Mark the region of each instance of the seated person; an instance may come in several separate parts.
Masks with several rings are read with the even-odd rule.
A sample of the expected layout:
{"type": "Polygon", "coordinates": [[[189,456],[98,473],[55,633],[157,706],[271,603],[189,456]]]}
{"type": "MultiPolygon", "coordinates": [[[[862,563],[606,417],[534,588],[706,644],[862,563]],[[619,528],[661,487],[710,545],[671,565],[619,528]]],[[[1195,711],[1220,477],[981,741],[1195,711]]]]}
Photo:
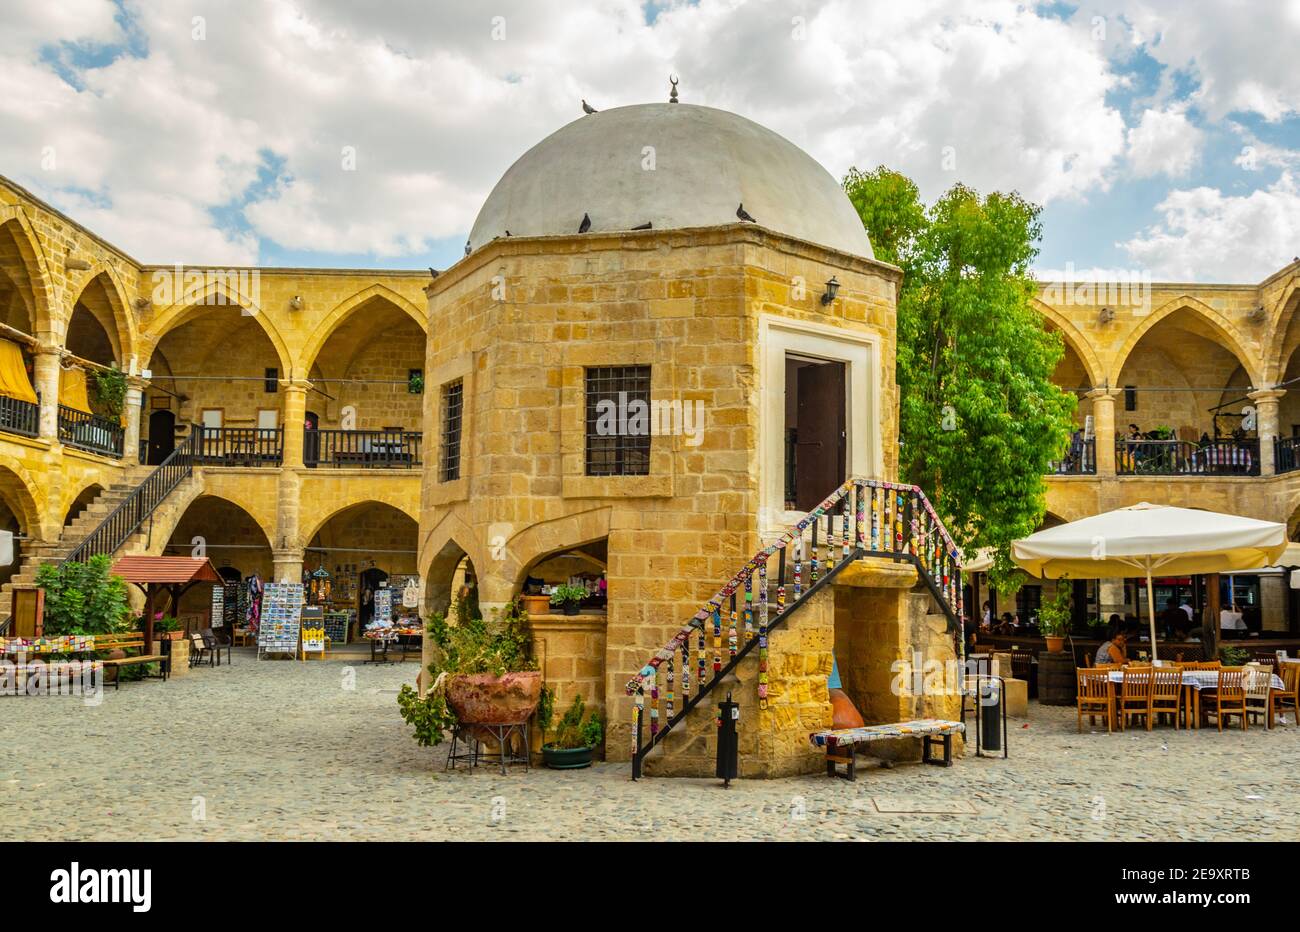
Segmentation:
{"type": "Polygon", "coordinates": [[[1094,660],[1094,664],[1099,666],[1105,664],[1122,664],[1126,662],[1127,639],[1125,633],[1121,631],[1113,635],[1110,639],[1103,642],[1098,648],[1094,660]]]}

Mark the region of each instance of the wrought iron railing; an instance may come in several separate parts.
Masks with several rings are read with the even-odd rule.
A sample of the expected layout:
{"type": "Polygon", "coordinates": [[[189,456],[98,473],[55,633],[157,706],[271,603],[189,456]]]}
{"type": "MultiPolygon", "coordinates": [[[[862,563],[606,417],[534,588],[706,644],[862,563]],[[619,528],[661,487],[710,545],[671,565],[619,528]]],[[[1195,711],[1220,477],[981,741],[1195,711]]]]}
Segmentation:
{"type": "Polygon", "coordinates": [[[304,430],[304,463],[309,466],[352,468],[413,468],[421,465],[422,433],[402,430],[329,430],[304,430]]]}
{"type": "Polygon", "coordinates": [[[196,433],[192,433],[128,495],[62,562],[85,562],[98,555],[115,553],[152,515],[157,508],[179,484],[192,475],[195,461],[196,433]]]}
{"type": "Polygon", "coordinates": [[[123,457],[124,430],[119,422],[62,405],[58,405],[58,431],[60,442],[71,447],[116,458],[123,457]]]}
{"type": "Polygon", "coordinates": [[[1049,464],[1049,474],[1060,475],[1092,475],[1096,473],[1095,438],[1083,440],[1072,440],[1066,454],[1062,459],[1049,464]]]}
{"type": "Polygon", "coordinates": [[[1116,472],[1121,475],[1229,475],[1256,476],[1260,474],[1259,443],[1257,439],[1219,440],[1202,443],[1178,440],[1134,440],[1122,438],[1116,440],[1116,472]]]}
{"type": "Polygon", "coordinates": [[[632,776],[639,779],[645,757],[753,650],[758,649],[758,695],[760,708],[767,708],[767,636],[857,558],[872,557],[911,563],[955,631],[962,629],[962,587],[958,550],[923,493],[917,486],[854,478],[843,485],[775,541],[758,552],[661,648],[625,687],[634,698],[632,776]],[[661,684],[664,707],[660,715],[661,684]]]}
{"type": "Polygon", "coordinates": [[[1296,470],[1300,465],[1300,437],[1279,437],[1274,442],[1275,471],[1279,474],[1296,470]]]}
{"type": "Polygon", "coordinates": [[[280,466],[283,454],[283,428],[258,428],[198,427],[195,457],[198,462],[208,465],[253,467],[280,466]]]}
{"type": "Polygon", "coordinates": [[[39,433],[39,405],[34,403],[6,396],[0,396],[0,431],[35,438],[39,433]]]}

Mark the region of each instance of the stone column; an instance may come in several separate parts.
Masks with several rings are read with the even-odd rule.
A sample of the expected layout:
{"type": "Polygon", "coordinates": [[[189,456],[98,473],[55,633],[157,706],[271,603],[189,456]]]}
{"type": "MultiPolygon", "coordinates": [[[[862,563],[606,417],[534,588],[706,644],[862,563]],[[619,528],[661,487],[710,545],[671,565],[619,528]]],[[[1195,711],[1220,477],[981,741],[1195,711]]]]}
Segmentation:
{"type": "Polygon", "coordinates": [[[35,389],[40,399],[39,436],[54,442],[58,435],[58,414],[61,349],[56,345],[42,344],[35,349],[34,363],[35,389]]]}
{"type": "Polygon", "coordinates": [[[124,407],[126,422],[124,436],[124,463],[133,464],[140,462],[138,453],[141,427],[143,391],[147,384],[144,380],[134,376],[128,376],[124,407]]]}
{"type": "Polygon", "coordinates": [[[1274,450],[1278,432],[1280,399],[1286,392],[1281,389],[1268,389],[1250,393],[1248,397],[1256,406],[1257,433],[1259,440],[1260,474],[1266,476],[1275,474],[1275,457],[1274,450]]]}
{"type": "Polygon", "coordinates": [[[290,468],[303,467],[304,431],[307,392],[311,387],[310,381],[293,379],[284,382],[284,397],[282,415],[283,441],[283,466],[290,468]]]}
{"type": "Polygon", "coordinates": [[[307,542],[301,540],[300,517],[300,483],[298,473],[290,468],[281,469],[277,490],[276,532],[273,544],[273,567],[276,581],[300,581],[304,558],[304,546],[307,542]]]}
{"type": "Polygon", "coordinates": [[[292,549],[282,550],[278,549],[273,551],[273,573],[275,582],[301,582],[304,559],[304,551],[300,549],[292,549]]]}
{"type": "Polygon", "coordinates": [[[1115,450],[1115,399],[1118,391],[1106,388],[1096,388],[1087,393],[1087,397],[1092,401],[1097,475],[1111,477],[1116,474],[1115,450]]]}

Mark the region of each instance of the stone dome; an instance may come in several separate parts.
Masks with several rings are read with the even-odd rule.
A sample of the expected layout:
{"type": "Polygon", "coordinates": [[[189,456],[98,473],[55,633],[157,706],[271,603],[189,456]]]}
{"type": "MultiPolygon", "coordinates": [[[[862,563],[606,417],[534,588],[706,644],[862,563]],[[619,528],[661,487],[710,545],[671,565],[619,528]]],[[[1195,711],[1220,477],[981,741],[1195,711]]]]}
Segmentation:
{"type": "Polygon", "coordinates": [[[592,232],[629,230],[649,222],[657,230],[712,226],[739,222],[736,212],[740,203],[761,227],[860,257],[874,257],[863,223],[839,184],[817,161],[780,135],[736,114],[708,107],[676,103],[656,103],[621,107],[583,116],[547,137],[521,156],[500,179],[480,210],[468,239],[472,250],[508,232],[514,236],[577,234],[584,214],[590,216],[592,232]],[[647,147],[653,147],[654,170],[646,169],[647,147]]]}

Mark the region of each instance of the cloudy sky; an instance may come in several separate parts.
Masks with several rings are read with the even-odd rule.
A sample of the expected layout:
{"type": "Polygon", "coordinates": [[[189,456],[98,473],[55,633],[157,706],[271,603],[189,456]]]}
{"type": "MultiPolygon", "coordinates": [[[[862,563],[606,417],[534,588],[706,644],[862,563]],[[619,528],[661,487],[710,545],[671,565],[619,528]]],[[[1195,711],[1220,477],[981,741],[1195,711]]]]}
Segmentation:
{"type": "Polygon", "coordinates": [[[580,115],[581,97],[601,108],[666,99],[668,72],[680,74],[682,100],[736,111],[773,128],[810,152],[839,178],[851,166],[889,165],[914,177],[930,199],[959,179],[982,190],[1016,190],[1046,207],[1041,270],[1148,270],[1158,280],[1256,282],[1300,254],[1300,0],[1086,0],[1082,3],[993,0],[468,0],[386,0],[5,0],[0,9],[0,170],[144,262],[422,268],[455,262],[483,197],[512,161],[539,139],[580,115]]]}

